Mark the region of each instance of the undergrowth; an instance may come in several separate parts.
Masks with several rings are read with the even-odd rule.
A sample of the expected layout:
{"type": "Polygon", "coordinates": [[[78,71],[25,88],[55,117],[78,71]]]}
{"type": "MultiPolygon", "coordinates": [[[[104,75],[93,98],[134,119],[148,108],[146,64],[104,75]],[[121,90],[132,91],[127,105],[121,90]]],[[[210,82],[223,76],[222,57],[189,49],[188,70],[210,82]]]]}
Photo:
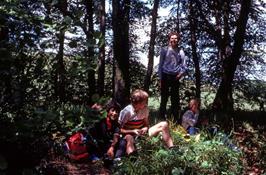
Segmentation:
{"type": "MultiPolygon", "coordinates": [[[[138,138],[137,143],[138,156],[134,157],[123,157],[121,162],[115,168],[113,174],[141,175],[142,174],[174,174],[172,175],[185,174],[243,174],[251,172],[257,172],[257,174],[261,174],[265,173],[266,161],[265,157],[266,149],[265,145],[266,141],[265,131],[265,125],[256,125],[256,129],[247,123],[241,121],[235,129],[232,135],[227,135],[221,131],[212,136],[205,129],[201,129],[200,134],[196,136],[187,136],[184,130],[180,126],[169,120],[171,134],[176,148],[168,150],[163,143],[160,135],[153,138],[138,138]],[[236,145],[239,149],[233,145],[236,145]]],[[[0,142],[4,150],[13,146],[11,150],[0,153],[0,169],[4,171],[10,169],[17,164],[23,162],[29,164],[29,160],[25,161],[17,158],[30,158],[35,161],[31,166],[38,164],[37,160],[44,156],[47,150],[52,147],[57,153],[57,147],[61,145],[66,136],[76,130],[92,127],[94,123],[104,117],[104,113],[98,113],[86,106],[82,105],[75,105],[65,104],[51,106],[45,109],[38,108],[34,109],[30,108],[25,110],[23,114],[27,114],[27,118],[15,118],[16,113],[6,113],[2,114],[1,121],[3,125],[1,129],[0,142]],[[11,153],[15,155],[11,158],[11,153]]],[[[151,113],[152,119],[157,119],[158,113],[154,109],[151,113]]],[[[26,166],[24,163],[20,170],[23,171],[26,166]]],[[[60,153],[60,146],[58,152],[60,153]]]]}
{"type": "Polygon", "coordinates": [[[243,168],[241,159],[243,155],[240,150],[233,146],[233,142],[229,141],[224,133],[220,132],[212,136],[206,131],[201,131],[199,135],[193,136],[188,136],[182,128],[181,126],[171,123],[171,133],[176,147],[172,149],[169,149],[164,146],[160,136],[149,138],[142,138],[137,140],[137,146],[138,154],[132,161],[132,157],[124,157],[120,166],[116,167],[114,174],[130,174],[128,175],[155,174],[165,175],[172,174],[174,175],[185,174],[242,174],[243,168]]]}

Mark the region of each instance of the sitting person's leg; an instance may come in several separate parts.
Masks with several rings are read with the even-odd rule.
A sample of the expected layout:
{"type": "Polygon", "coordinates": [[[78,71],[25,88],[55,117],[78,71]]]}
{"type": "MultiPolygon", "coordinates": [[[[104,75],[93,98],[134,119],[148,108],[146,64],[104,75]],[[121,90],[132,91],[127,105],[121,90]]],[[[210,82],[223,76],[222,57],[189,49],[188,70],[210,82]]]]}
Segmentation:
{"type": "Polygon", "coordinates": [[[193,135],[197,134],[198,132],[198,128],[190,126],[187,130],[188,134],[193,135]]]}
{"type": "Polygon", "coordinates": [[[126,149],[126,145],[127,147],[126,143],[127,145],[126,139],[120,139],[117,149],[117,150],[115,154],[115,158],[122,158],[120,157],[124,156],[126,149]]]}
{"type": "Polygon", "coordinates": [[[161,122],[151,127],[150,127],[148,132],[150,137],[155,136],[156,136],[161,132],[162,132],[162,136],[165,143],[169,148],[173,146],[173,141],[170,134],[169,127],[167,122],[163,121],[164,122],[161,122]]]}
{"type": "Polygon", "coordinates": [[[132,135],[128,134],[123,138],[126,140],[126,151],[127,155],[128,155],[134,152],[135,151],[135,147],[134,143],[135,145],[134,137],[132,135]]]}

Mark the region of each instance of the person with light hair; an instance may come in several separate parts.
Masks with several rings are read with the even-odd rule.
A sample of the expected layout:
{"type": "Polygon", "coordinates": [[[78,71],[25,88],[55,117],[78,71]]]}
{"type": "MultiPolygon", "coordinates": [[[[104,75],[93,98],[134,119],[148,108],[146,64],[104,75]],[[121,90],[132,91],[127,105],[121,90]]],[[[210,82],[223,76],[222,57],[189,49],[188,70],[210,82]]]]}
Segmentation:
{"type": "Polygon", "coordinates": [[[198,130],[195,126],[197,123],[198,122],[199,110],[200,105],[199,100],[195,99],[191,99],[189,103],[189,109],[183,114],[182,119],[182,125],[184,129],[189,133],[187,134],[193,135],[197,133],[198,131],[198,130]]]}
{"type": "Polygon", "coordinates": [[[138,136],[144,136],[146,135],[150,137],[156,136],[160,133],[162,133],[162,138],[167,147],[170,148],[174,146],[172,138],[170,134],[168,123],[165,121],[163,121],[151,127],[149,125],[149,110],[147,105],[149,96],[147,92],[143,90],[140,89],[134,90],[131,95],[131,103],[122,110],[121,110],[118,121],[121,127],[120,132],[124,137],[127,143],[126,148],[126,153],[129,155],[135,152],[136,148],[135,147],[135,137],[138,136]]]}

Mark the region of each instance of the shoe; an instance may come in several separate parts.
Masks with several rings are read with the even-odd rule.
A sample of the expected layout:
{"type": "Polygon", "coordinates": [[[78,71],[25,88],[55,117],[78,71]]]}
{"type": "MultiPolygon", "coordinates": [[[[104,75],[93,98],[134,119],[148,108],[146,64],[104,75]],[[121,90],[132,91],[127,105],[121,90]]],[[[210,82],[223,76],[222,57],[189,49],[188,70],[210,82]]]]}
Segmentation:
{"type": "Polygon", "coordinates": [[[98,157],[94,154],[92,154],[89,158],[89,160],[93,163],[94,163],[100,160],[99,157],[98,157]]]}
{"type": "Polygon", "coordinates": [[[119,156],[119,158],[115,158],[113,161],[114,166],[116,166],[117,167],[122,165],[122,160],[119,156]]]}

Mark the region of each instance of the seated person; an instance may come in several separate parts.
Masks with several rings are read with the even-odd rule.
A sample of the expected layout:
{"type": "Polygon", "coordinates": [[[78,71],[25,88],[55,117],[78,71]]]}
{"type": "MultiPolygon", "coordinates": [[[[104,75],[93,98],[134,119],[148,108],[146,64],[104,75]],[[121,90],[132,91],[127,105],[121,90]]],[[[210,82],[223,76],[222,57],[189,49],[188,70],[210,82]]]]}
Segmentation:
{"type": "Polygon", "coordinates": [[[183,114],[182,119],[182,125],[184,129],[189,133],[187,134],[193,135],[197,133],[198,131],[198,129],[194,126],[196,125],[198,121],[199,111],[199,101],[196,99],[191,99],[189,103],[189,109],[183,114]]]}
{"type": "Polygon", "coordinates": [[[97,123],[96,123],[94,127],[90,129],[90,133],[92,137],[96,140],[98,149],[98,155],[102,157],[106,156],[108,156],[104,158],[113,159],[117,157],[121,157],[124,152],[123,149],[124,149],[125,149],[125,143],[121,140],[120,142],[120,130],[118,122],[118,114],[120,110],[120,105],[116,102],[113,100],[107,104],[105,108],[107,112],[107,116],[101,120],[97,123]],[[123,143],[124,144],[124,148],[123,147],[123,143]],[[115,154],[116,152],[117,150],[117,154],[115,154]]]}
{"type": "Polygon", "coordinates": [[[150,137],[158,135],[161,131],[163,139],[163,140],[168,148],[173,147],[173,141],[170,134],[169,129],[168,123],[165,121],[159,123],[149,128],[149,110],[147,106],[148,102],[148,93],[142,90],[136,90],[132,92],[131,97],[131,104],[130,104],[123,109],[120,113],[118,121],[120,125],[121,129],[120,131],[122,135],[123,134],[126,141],[126,153],[129,155],[135,152],[135,143],[134,145],[135,139],[134,141],[135,136],[140,136],[147,135],[150,137]]]}

